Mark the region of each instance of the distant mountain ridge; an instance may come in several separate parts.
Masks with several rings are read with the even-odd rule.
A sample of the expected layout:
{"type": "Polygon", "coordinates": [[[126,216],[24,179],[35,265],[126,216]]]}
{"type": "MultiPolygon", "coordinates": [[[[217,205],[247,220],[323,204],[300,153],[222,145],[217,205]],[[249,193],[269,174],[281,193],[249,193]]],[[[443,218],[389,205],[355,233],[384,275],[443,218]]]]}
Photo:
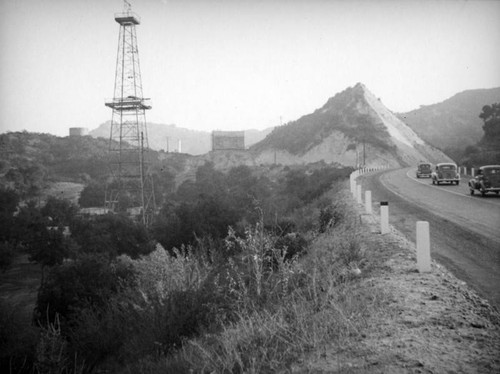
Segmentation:
{"type": "MultiPolygon", "coordinates": [[[[211,132],[201,131],[178,127],[173,124],[168,125],[153,123],[147,123],[148,141],[150,148],[158,151],[163,150],[166,152],[179,152],[194,155],[200,155],[210,152],[212,147],[211,140],[211,132]]],[[[254,130],[256,129],[245,130],[245,146],[248,147],[257,142],[265,138],[266,135],[272,131],[272,128],[261,130],[254,130]]],[[[98,137],[109,138],[110,132],[110,126],[111,122],[107,121],[95,129],[90,131],[89,135],[96,138],[98,137]]]]}
{"type": "MultiPolygon", "coordinates": [[[[278,164],[289,165],[326,162],[334,165],[355,167],[362,165],[396,167],[414,165],[422,159],[434,163],[452,160],[443,152],[430,145],[399,117],[385,107],[381,101],[362,84],[358,83],[331,97],[322,107],[296,120],[275,128],[261,131],[249,130],[245,132],[247,146],[255,142],[247,150],[229,151],[211,151],[211,133],[185,129],[172,125],[148,124],[149,141],[151,148],[170,152],[152,152],[159,171],[170,171],[175,175],[177,184],[194,177],[196,169],[209,161],[217,168],[226,170],[239,165],[257,166],[278,164]],[[177,152],[178,139],[182,141],[182,153],[177,152]]],[[[6,183],[18,183],[21,189],[28,191],[41,185],[40,180],[59,178],[74,181],[100,180],[106,177],[108,170],[108,144],[110,122],[106,122],[91,132],[92,136],[58,138],[47,134],[14,133],[0,134],[0,144],[3,148],[0,179],[4,176],[6,183]]],[[[464,100],[464,105],[475,100],[482,103],[476,119],[483,107],[482,101],[491,102],[500,101],[492,98],[472,99],[468,95],[476,96],[474,90],[454,96],[451,101],[464,100]]],[[[482,132],[482,124],[476,126],[482,132]]]]}
{"type": "Polygon", "coordinates": [[[336,163],[347,166],[355,166],[361,164],[369,166],[388,166],[393,167],[413,165],[420,160],[427,160],[433,163],[450,160],[445,154],[426,143],[408,126],[383,105],[363,84],[358,83],[329,99],[324,106],[313,112],[283,126],[277,127],[263,140],[250,148],[261,162],[269,161],[274,158],[278,163],[303,163],[323,161],[336,163]]]}
{"type": "Polygon", "coordinates": [[[466,90],[451,97],[443,102],[421,107],[417,109],[404,113],[398,113],[397,116],[409,126],[423,139],[430,144],[443,150],[450,148],[465,148],[466,146],[475,144],[481,139],[484,134],[482,129],[483,121],[478,117],[482,110],[483,106],[500,102],[500,87],[497,88],[466,90]]]}

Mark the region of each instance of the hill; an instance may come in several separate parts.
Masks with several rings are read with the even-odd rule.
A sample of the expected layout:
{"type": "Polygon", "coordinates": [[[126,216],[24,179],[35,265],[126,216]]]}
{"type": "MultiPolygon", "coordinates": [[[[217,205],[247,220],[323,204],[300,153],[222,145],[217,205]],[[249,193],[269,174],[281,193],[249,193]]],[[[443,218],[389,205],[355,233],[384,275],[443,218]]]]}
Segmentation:
{"type": "MultiPolygon", "coordinates": [[[[168,125],[152,123],[147,123],[147,128],[149,144],[150,148],[158,151],[163,150],[167,152],[171,152],[184,153],[194,155],[198,155],[205,154],[211,151],[212,146],[211,141],[211,133],[206,131],[199,131],[178,127],[173,124],[168,125]]],[[[245,146],[250,146],[265,138],[265,136],[271,132],[272,128],[261,130],[254,130],[256,129],[245,130],[245,146]]],[[[96,137],[109,138],[111,121],[107,121],[94,130],[90,131],[90,136],[96,137]]]]}
{"type": "Polygon", "coordinates": [[[329,99],[324,106],[295,121],[274,129],[265,139],[250,148],[257,156],[259,163],[274,162],[289,164],[294,163],[306,163],[322,161],[333,162],[347,166],[354,166],[362,164],[369,166],[389,166],[393,167],[410,165],[422,160],[433,162],[450,160],[447,156],[424,141],[417,134],[390,111],[363,84],[358,83],[329,99]]]}
{"type": "Polygon", "coordinates": [[[440,103],[426,106],[422,106],[418,109],[409,112],[397,114],[399,118],[407,124],[423,139],[430,144],[443,150],[450,148],[459,148],[463,149],[468,146],[476,144],[481,139],[484,133],[482,129],[483,121],[478,117],[484,105],[500,102],[500,87],[497,88],[469,90],[459,93],[440,103]]]}
{"type": "Polygon", "coordinates": [[[4,134],[0,134],[0,143],[2,150],[0,157],[0,185],[13,187],[24,196],[35,196],[51,182],[82,182],[92,179],[101,179],[108,173],[107,158],[108,143],[103,139],[94,139],[89,136],[77,137],[59,137],[48,134],[21,132],[11,132],[4,134]]]}

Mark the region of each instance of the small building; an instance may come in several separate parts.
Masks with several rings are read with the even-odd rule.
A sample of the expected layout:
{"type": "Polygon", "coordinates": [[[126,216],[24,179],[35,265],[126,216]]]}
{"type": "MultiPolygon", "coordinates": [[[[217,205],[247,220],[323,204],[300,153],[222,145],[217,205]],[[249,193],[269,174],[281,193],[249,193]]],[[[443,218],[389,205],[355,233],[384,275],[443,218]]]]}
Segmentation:
{"type": "Polygon", "coordinates": [[[88,135],[89,132],[87,128],[81,127],[71,127],[69,130],[69,136],[72,137],[84,136],[88,135]]]}
{"type": "Polygon", "coordinates": [[[212,131],[212,150],[245,150],[244,131],[212,131]]]}

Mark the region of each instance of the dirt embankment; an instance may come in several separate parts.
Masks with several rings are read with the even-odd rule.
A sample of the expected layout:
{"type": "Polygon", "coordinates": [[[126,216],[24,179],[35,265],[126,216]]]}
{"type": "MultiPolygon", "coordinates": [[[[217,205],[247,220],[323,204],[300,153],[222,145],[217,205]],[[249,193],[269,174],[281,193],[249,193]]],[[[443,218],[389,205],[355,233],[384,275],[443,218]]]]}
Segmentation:
{"type": "Polygon", "coordinates": [[[293,372],[327,373],[500,373],[500,313],[442,266],[433,261],[431,273],[421,273],[417,272],[415,245],[398,232],[392,228],[390,234],[380,235],[378,219],[371,215],[359,214],[372,233],[371,249],[370,253],[379,264],[369,276],[361,281],[359,287],[384,291],[386,295],[379,313],[370,317],[367,324],[369,328],[360,332],[359,336],[341,347],[337,344],[322,352],[314,355],[293,372]]]}

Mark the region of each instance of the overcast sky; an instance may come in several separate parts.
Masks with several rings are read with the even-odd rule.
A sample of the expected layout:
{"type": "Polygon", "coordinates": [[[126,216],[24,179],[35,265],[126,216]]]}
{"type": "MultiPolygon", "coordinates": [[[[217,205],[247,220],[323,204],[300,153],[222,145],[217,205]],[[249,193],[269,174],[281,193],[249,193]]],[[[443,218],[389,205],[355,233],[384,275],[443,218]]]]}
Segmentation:
{"type": "MultiPolygon", "coordinates": [[[[147,121],[200,130],[226,130],[261,129],[294,120],[319,108],[331,97],[361,81],[393,112],[403,112],[443,101],[459,92],[470,89],[500,87],[500,1],[424,1],[222,0],[130,0],[133,11],[142,18],[137,30],[144,96],[152,99],[153,109],[147,112],[147,121]]],[[[123,0],[0,0],[0,132],[26,130],[67,136],[69,127],[85,127],[92,129],[111,118],[111,109],[104,106],[105,99],[113,96],[114,78],[119,28],[113,15],[123,10],[123,0]]]]}

